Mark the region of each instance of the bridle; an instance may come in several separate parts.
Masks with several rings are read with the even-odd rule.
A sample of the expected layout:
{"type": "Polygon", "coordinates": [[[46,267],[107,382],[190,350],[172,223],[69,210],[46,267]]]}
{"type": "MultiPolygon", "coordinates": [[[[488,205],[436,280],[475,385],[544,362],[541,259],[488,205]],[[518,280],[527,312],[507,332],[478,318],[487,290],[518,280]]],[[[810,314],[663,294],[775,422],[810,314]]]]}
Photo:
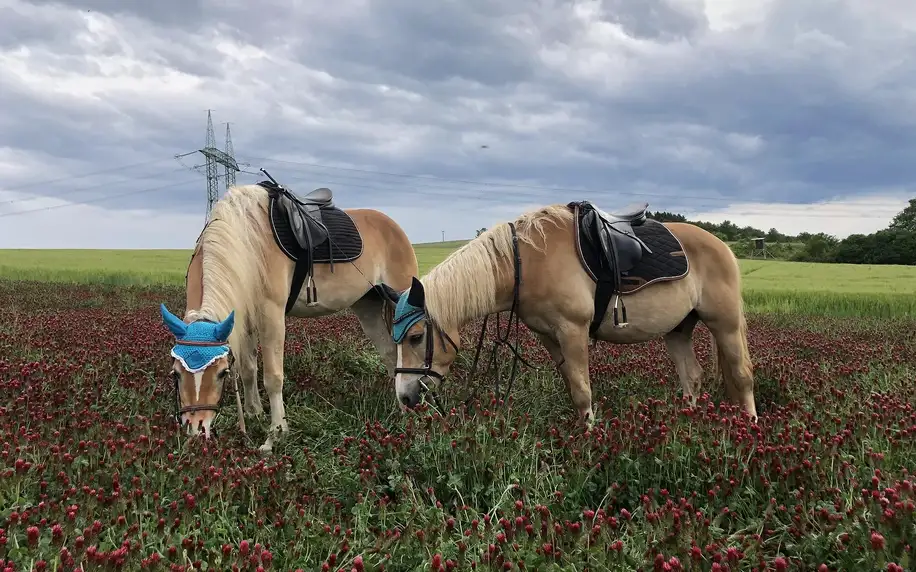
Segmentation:
{"type": "MultiPolygon", "coordinates": [[[[219,414],[225,391],[221,391],[219,400],[214,404],[201,404],[182,407],[179,384],[181,375],[173,375],[173,382],[175,394],[175,419],[180,425],[182,414],[200,411],[212,411],[219,414]]],[[[193,346],[202,347],[214,347],[227,345],[227,342],[209,341],[181,340],[176,338],[175,345],[193,346]]],[[[234,362],[232,351],[230,347],[228,355],[230,374],[235,381],[235,377],[231,372],[231,368],[234,362]]],[[[238,393],[237,381],[235,388],[237,395],[238,393]]]]}
{"type": "Polygon", "coordinates": [[[444,414],[443,410],[436,393],[431,391],[428,385],[424,382],[424,378],[433,377],[444,383],[444,376],[432,368],[434,348],[433,332],[437,333],[443,351],[447,350],[446,341],[458,352],[458,346],[445,331],[435,325],[429,317],[425,305],[421,308],[417,308],[395,320],[393,325],[410,319],[419,314],[425,314],[425,350],[423,367],[396,367],[394,371],[395,375],[405,373],[422,375],[418,380],[423,394],[431,392],[436,407],[444,414]]]}

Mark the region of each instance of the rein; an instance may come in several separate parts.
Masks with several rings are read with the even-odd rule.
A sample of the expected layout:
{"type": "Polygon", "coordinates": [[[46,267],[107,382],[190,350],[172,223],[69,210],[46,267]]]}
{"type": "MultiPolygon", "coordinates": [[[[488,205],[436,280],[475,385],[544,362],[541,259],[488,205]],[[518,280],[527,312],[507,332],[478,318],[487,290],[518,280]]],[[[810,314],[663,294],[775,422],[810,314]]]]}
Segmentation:
{"type": "MultiPolygon", "coordinates": [[[[496,380],[496,398],[505,402],[509,395],[517,375],[519,362],[536,371],[540,371],[544,368],[535,367],[522,357],[519,351],[519,321],[518,311],[522,265],[518,245],[518,239],[514,223],[509,223],[512,236],[514,270],[513,301],[509,311],[505,334],[500,334],[500,313],[496,313],[496,333],[488,364],[487,372],[496,366],[497,351],[499,346],[506,346],[513,354],[511,371],[505,394],[500,398],[501,371],[496,380]],[[508,341],[513,325],[513,319],[515,328],[515,346],[510,345],[508,341]]],[[[472,380],[475,374],[480,355],[483,348],[483,342],[486,332],[489,315],[484,317],[475,350],[475,356],[468,374],[468,381],[472,380]]],[[[464,401],[465,407],[477,396],[475,391],[464,401]]]]}
{"type": "MultiPolygon", "coordinates": [[[[534,367],[520,355],[518,347],[519,343],[518,337],[519,323],[518,311],[521,276],[521,261],[518,245],[518,238],[515,225],[509,222],[512,238],[514,275],[513,300],[509,312],[509,316],[505,335],[500,334],[500,312],[496,317],[496,336],[490,356],[488,370],[495,365],[498,346],[505,346],[513,353],[512,368],[506,392],[502,400],[507,399],[518,372],[517,366],[519,361],[530,368],[539,371],[544,368],[534,367]],[[515,347],[509,344],[508,339],[511,333],[513,318],[516,335],[515,347]]],[[[427,313],[426,326],[426,349],[423,366],[418,368],[396,368],[394,373],[410,373],[419,374],[425,377],[434,377],[444,383],[444,376],[432,369],[434,342],[431,335],[433,330],[437,331],[443,350],[446,350],[445,341],[449,342],[457,353],[458,347],[445,332],[433,324],[427,313]]],[[[486,332],[489,315],[484,318],[476,346],[474,359],[467,380],[473,379],[483,345],[484,336],[486,332]]],[[[437,394],[428,387],[421,377],[419,382],[423,393],[431,393],[435,406],[444,417],[445,412],[440,403],[437,394]]],[[[427,312],[425,307],[401,317],[397,322],[407,319],[420,312],[427,312]]],[[[466,407],[476,396],[476,391],[463,401],[466,407]]],[[[496,394],[499,399],[501,375],[496,380],[496,394]]]]}

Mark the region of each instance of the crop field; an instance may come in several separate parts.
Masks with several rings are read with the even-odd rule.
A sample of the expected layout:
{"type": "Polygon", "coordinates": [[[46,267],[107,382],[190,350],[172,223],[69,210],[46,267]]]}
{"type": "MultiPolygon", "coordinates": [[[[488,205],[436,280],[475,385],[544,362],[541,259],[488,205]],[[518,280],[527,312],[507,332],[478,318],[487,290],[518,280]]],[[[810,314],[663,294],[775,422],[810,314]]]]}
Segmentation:
{"type": "MultiPolygon", "coordinates": [[[[800,312],[852,317],[861,316],[884,317],[916,317],[916,267],[881,265],[856,265],[799,263],[757,259],[739,261],[742,267],[744,298],[749,312],[796,314],[800,312]]],[[[0,279],[119,286],[182,286],[191,250],[62,250],[0,250],[0,279]]],[[[421,276],[451,253],[465,241],[414,244],[421,276]]]]}
{"type": "MultiPolygon", "coordinates": [[[[505,401],[496,398],[497,374],[507,377],[511,354],[501,349],[498,372],[485,371],[485,353],[474,380],[466,380],[480,323],[462,331],[462,355],[439,392],[447,415],[426,407],[403,415],[396,406],[393,386],[352,314],[288,321],[284,393],[290,430],[267,456],[258,452],[269,418],[246,418],[247,436],[238,430],[233,390],[227,386],[214,440],[190,439],[174,423],[175,395],[168,375],[171,338],[157,311],[160,301],[180,314],[187,254],[145,253],[159,263],[110,263],[110,254],[65,253],[60,264],[30,271],[0,250],[0,524],[0,570],[291,570],[354,571],[549,570],[558,571],[689,570],[910,571],[916,563],[916,326],[913,270],[743,261],[759,421],[754,425],[725,399],[721,381],[706,380],[705,395],[693,410],[680,398],[680,384],[662,341],[636,346],[600,344],[590,349],[590,372],[598,421],[590,432],[580,427],[562,381],[543,349],[522,326],[521,353],[537,370],[524,367],[505,401]],[[98,272],[103,263],[121,274],[98,272]]],[[[702,366],[708,365],[708,333],[701,324],[694,342],[702,366]]],[[[448,249],[425,254],[420,246],[421,267],[434,265],[448,249]]]]}

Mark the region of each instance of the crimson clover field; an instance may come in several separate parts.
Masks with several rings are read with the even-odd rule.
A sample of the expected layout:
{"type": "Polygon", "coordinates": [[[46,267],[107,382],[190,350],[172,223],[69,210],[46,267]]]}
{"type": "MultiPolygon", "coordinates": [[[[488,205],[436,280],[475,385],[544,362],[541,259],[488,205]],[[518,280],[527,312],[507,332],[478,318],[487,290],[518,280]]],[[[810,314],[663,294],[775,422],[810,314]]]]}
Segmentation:
{"type": "MultiPolygon", "coordinates": [[[[290,430],[267,457],[258,453],[268,419],[247,418],[248,437],[237,429],[233,394],[226,395],[212,442],[189,439],[173,423],[174,395],[168,377],[170,337],[158,316],[158,302],[183,309],[182,288],[0,281],[0,570],[524,570],[914,570],[916,532],[916,321],[754,314],[749,317],[750,346],[755,365],[759,424],[751,424],[723,399],[721,383],[706,382],[707,395],[693,411],[681,401],[678,381],[662,341],[628,348],[601,344],[591,350],[591,374],[600,423],[589,433],[579,428],[562,382],[550,368],[546,353],[522,330],[523,356],[546,371],[522,370],[506,404],[492,401],[492,373],[481,377],[479,399],[466,409],[458,405],[478,323],[464,331],[462,359],[439,394],[452,409],[444,419],[431,410],[401,415],[381,364],[351,314],[316,320],[291,320],[288,326],[285,396],[290,430]]],[[[702,364],[707,365],[707,330],[699,325],[694,341],[702,364]]]]}

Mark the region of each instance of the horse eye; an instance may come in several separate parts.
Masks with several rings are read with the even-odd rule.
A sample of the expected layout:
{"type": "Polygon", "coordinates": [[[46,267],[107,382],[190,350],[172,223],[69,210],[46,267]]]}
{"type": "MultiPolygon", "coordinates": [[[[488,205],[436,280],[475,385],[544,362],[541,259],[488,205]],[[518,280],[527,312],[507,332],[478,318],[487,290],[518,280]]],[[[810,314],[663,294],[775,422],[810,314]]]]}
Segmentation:
{"type": "Polygon", "coordinates": [[[418,343],[423,339],[424,333],[417,333],[419,334],[414,334],[410,336],[409,337],[409,341],[412,343],[418,343]]]}
{"type": "Polygon", "coordinates": [[[227,368],[221,372],[220,371],[219,377],[220,379],[224,379],[230,375],[231,371],[231,370],[227,368]]]}

